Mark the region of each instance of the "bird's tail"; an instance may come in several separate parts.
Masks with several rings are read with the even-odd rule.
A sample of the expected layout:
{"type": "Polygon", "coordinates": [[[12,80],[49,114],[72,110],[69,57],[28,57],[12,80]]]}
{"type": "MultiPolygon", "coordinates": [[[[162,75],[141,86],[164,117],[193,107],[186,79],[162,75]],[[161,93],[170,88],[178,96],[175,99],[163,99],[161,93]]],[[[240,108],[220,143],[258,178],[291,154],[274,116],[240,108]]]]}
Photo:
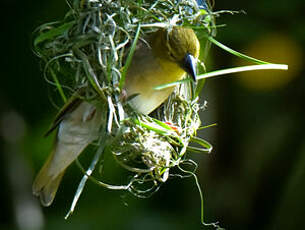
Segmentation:
{"type": "Polygon", "coordinates": [[[52,153],[41,169],[35,179],[32,187],[32,191],[34,195],[40,197],[41,202],[43,206],[50,206],[52,203],[54,199],[60,183],[63,176],[65,172],[65,169],[54,178],[49,174],[49,171],[51,163],[53,157],[52,153]]]}
{"type": "Polygon", "coordinates": [[[45,206],[50,206],[55,196],[60,182],[66,169],[84,150],[90,143],[98,138],[100,128],[102,120],[101,118],[103,113],[94,106],[86,102],[82,102],[77,108],[64,115],[64,119],[61,119],[53,148],[49,157],[38,174],[33,184],[33,194],[40,197],[41,203],[45,206]]]}

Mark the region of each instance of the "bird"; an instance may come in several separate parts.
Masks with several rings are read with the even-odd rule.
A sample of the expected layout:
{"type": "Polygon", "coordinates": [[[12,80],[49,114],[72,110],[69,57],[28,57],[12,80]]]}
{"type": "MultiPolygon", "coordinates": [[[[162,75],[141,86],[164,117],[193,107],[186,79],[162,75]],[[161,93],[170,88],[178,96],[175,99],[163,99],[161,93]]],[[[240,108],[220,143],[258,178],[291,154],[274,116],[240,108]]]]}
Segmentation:
{"type": "MultiPolygon", "coordinates": [[[[188,73],[195,82],[196,80],[196,60],[198,59],[200,50],[200,43],[194,31],[190,28],[179,26],[174,26],[167,28],[161,28],[154,32],[144,39],[146,42],[138,42],[136,49],[133,55],[131,63],[128,68],[123,89],[130,100],[126,100],[134,110],[142,114],[149,114],[163,103],[173,91],[175,87],[171,87],[160,90],[153,89],[160,85],[183,79],[188,73]]],[[[62,178],[67,168],[83,151],[88,145],[98,138],[99,129],[102,121],[103,111],[93,103],[80,99],[79,94],[74,94],[63,107],[55,119],[49,133],[57,128],[57,132],[53,148],[49,156],[37,175],[33,183],[32,189],[34,195],[40,197],[41,204],[44,206],[50,206],[54,199],[62,178]]]]}

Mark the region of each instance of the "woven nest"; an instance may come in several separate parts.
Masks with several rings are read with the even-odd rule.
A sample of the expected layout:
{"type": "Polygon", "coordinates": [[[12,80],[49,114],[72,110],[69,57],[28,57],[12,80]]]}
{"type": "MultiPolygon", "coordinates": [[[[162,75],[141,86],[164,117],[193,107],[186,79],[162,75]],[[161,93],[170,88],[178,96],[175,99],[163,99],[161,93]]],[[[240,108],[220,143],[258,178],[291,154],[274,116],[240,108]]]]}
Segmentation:
{"type": "MultiPolygon", "coordinates": [[[[98,150],[89,170],[93,170],[106,145],[111,151],[116,162],[132,174],[130,181],[126,186],[118,185],[116,186],[104,183],[96,177],[89,177],[95,182],[110,189],[125,189],[139,197],[146,197],[154,193],[171,175],[171,168],[176,167],[180,169],[181,176],[185,176],[186,171],[182,169],[182,164],[191,164],[195,167],[188,173],[192,174],[197,165],[186,157],[186,151],[205,152],[210,152],[212,148],[210,144],[202,139],[196,137],[196,132],[201,124],[198,112],[201,107],[198,103],[198,87],[191,82],[187,82],[179,85],[165,103],[151,116],[138,114],[126,104],[122,103],[120,99],[121,90],[124,82],[129,60],[132,55],[136,42],[161,27],[165,28],[177,25],[192,27],[199,35],[212,33],[213,20],[205,1],[200,1],[201,6],[194,0],[143,0],[139,1],[123,0],[119,1],[103,0],[91,0],[69,2],[70,10],[62,21],[42,25],[36,31],[34,43],[34,49],[37,54],[45,62],[44,73],[45,79],[53,86],[64,101],[70,96],[80,89],[84,90],[83,99],[87,101],[98,101],[105,111],[99,139],[95,143],[98,150]],[[196,142],[201,148],[188,146],[190,142],[196,142]],[[147,187],[142,185],[147,183],[147,187]]],[[[91,174],[80,166],[87,176],[91,174]]],[[[82,191],[81,185],[78,192],[82,191]]]]}

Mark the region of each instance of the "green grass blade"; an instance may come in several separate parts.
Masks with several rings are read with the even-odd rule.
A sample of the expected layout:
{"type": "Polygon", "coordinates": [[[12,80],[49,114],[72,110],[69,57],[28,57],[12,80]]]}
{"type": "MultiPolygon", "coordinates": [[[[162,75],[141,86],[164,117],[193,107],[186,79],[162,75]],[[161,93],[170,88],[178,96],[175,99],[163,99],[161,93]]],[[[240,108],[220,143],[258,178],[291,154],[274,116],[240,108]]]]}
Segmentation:
{"type": "Polygon", "coordinates": [[[65,95],[62,87],[55,73],[51,67],[50,69],[49,69],[53,79],[59,92],[60,96],[61,96],[64,103],[67,101],[67,97],[65,95]]]}
{"type": "Polygon", "coordinates": [[[253,62],[257,64],[271,64],[271,63],[260,60],[243,54],[232,49],[224,45],[213,38],[214,37],[208,36],[207,39],[215,45],[228,52],[236,56],[249,61],[253,62]]]}
{"type": "Polygon", "coordinates": [[[210,153],[212,151],[213,147],[210,143],[201,138],[197,137],[195,137],[195,136],[191,138],[191,142],[197,143],[198,144],[202,146],[204,148],[201,148],[189,146],[188,147],[189,150],[200,153],[210,153]]]}
{"type": "Polygon", "coordinates": [[[162,128],[159,126],[158,128],[155,124],[154,126],[151,122],[150,124],[148,123],[143,122],[137,119],[134,119],[134,123],[149,130],[153,131],[161,135],[165,135],[164,136],[169,134],[169,131],[162,128]]]}
{"type": "Polygon", "coordinates": [[[220,70],[214,71],[199,75],[197,78],[198,80],[218,76],[235,73],[248,71],[263,70],[288,70],[288,66],[283,64],[261,64],[257,65],[253,65],[238,67],[231,68],[220,70]]]}
{"type": "Polygon", "coordinates": [[[152,118],[153,121],[163,128],[165,128],[165,129],[170,131],[174,131],[174,129],[172,127],[165,123],[154,118],[152,118]]]}
{"type": "Polygon", "coordinates": [[[212,124],[204,126],[198,128],[198,130],[202,130],[208,128],[217,126],[217,124],[215,123],[213,124],[212,124]]]}
{"type": "MultiPolygon", "coordinates": [[[[198,76],[197,75],[197,80],[199,80],[218,76],[235,73],[248,71],[261,70],[288,70],[288,66],[283,64],[261,64],[257,65],[254,65],[238,67],[231,68],[220,70],[210,72],[202,74],[198,76]]],[[[190,78],[185,78],[187,79],[184,79],[166,84],[161,85],[154,88],[156,90],[160,90],[165,88],[172,87],[191,80],[190,78]]]]}
{"type": "Polygon", "coordinates": [[[195,93],[194,98],[197,98],[202,90],[205,84],[205,79],[200,79],[202,80],[198,81],[195,93]]]}
{"type": "Polygon", "coordinates": [[[107,100],[105,95],[100,85],[94,70],[90,64],[88,58],[85,53],[83,53],[80,49],[76,48],[74,48],[73,51],[79,56],[82,61],[87,78],[89,82],[93,88],[99,95],[99,96],[105,100],[107,100]]]}
{"type": "Polygon", "coordinates": [[[137,28],[136,34],[130,50],[130,51],[126,60],[125,66],[123,68],[119,85],[120,89],[122,89],[124,87],[127,71],[131,63],[132,59],[133,56],[135,51],[137,42],[140,34],[141,27],[140,23],[137,28]]]}
{"type": "Polygon", "coordinates": [[[50,40],[57,36],[62,35],[64,32],[65,31],[69,29],[73,26],[75,22],[73,21],[64,24],[56,28],[50,30],[44,33],[43,33],[37,37],[34,41],[34,46],[36,46],[40,43],[44,41],[49,39],[50,40]]]}

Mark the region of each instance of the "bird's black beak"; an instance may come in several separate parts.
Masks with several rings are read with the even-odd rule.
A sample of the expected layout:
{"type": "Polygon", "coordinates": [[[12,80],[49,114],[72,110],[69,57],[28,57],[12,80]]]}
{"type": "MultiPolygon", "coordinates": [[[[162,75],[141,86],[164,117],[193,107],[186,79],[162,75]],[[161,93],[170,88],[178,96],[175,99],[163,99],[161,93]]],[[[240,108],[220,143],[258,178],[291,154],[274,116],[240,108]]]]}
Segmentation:
{"type": "Polygon", "coordinates": [[[196,76],[197,76],[196,73],[196,61],[192,54],[186,54],[183,61],[182,65],[184,70],[190,75],[195,82],[197,81],[196,76]]]}

